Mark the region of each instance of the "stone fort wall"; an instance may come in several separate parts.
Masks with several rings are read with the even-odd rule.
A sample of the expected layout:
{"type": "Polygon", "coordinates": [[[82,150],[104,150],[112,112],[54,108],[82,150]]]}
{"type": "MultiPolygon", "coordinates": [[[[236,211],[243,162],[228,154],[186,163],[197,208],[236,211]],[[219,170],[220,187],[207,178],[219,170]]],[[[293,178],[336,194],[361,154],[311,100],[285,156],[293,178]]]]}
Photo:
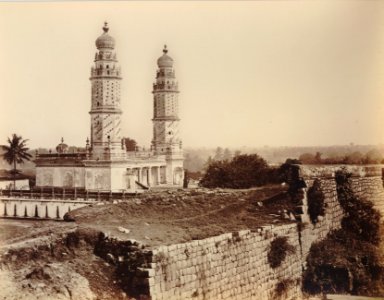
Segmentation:
{"type": "Polygon", "coordinates": [[[298,237],[296,224],[288,224],[279,227],[266,226],[255,232],[245,230],[187,243],[160,247],[154,251],[154,262],[153,267],[149,272],[149,289],[153,300],[172,299],[277,299],[276,287],[279,282],[289,282],[290,286],[283,299],[293,299],[300,296],[300,288],[297,284],[301,279],[301,264],[300,243],[298,237]],[[289,244],[294,247],[294,252],[288,255],[282,265],[274,269],[270,267],[267,256],[272,241],[279,236],[287,236],[289,244]]]}
{"type": "MultiPolygon", "coordinates": [[[[162,246],[153,250],[152,263],[144,269],[146,277],[150,299],[265,299],[302,299],[301,288],[301,279],[311,245],[315,242],[324,239],[330,231],[340,228],[340,224],[343,217],[343,211],[338,202],[336,188],[335,173],[341,166],[314,167],[310,166],[300,166],[299,176],[304,180],[306,187],[301,188],[298,193],[298,223],[264,226],[255,231],[245,230],[181,244],[162,246]],[[326,212],[325,216],[315,225],[310,222],[307,213],[307,192],[317,178],[320,182],[320,189],[325,196],[326,212]],[[289,243],[294,247],[294,251],[287,256],[282,265],[274,269],[270,265],[268,261],[268,253],[272,241],[279,236],[287,237],[289,243]]],[[[346,169],[353,174],[353,188],[358,195],[373,201],[376,207],[383,212],[384,202],[384,194],[382,174],[382,167],[357,167],[351,166],[346,169]]]]}

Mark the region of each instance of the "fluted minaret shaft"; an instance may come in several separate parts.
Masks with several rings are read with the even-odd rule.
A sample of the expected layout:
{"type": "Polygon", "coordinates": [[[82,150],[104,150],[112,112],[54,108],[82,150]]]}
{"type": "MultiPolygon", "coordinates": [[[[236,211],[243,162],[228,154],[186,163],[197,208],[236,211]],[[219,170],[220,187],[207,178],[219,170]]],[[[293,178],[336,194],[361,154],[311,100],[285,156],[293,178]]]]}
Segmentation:
{"type": "Polygon", "coordinates": [[[167,53],[168,51],[165,45],[163,52],[163,55],[157,60],[158,68],[156,75],[156,80],[153,86],[154,103],[153,118],[153,135],[152,146],[157,154],[164,154],[177,151],[181,151],[181,142],[179,128],[179,121],[178,84],[175,77],[175,72],[173,68],[173,60],[167,53]]]}
{"type": "Polygon", "coordinates": [[[106,152],[110,153],[117,152],[121,152],[121,116],[122,112],[120,106],[120,89],[121,73],[114,49],[115,43],[114,39],[107,33],[109,29],[106,22],[103,28],[104,33],[96,40],[96,46],[99,51],[95,54],[94,65],[91,70],[92,99],[90,115],[91,115],[91,143],[92,151],[95,155],[106,152]]]}

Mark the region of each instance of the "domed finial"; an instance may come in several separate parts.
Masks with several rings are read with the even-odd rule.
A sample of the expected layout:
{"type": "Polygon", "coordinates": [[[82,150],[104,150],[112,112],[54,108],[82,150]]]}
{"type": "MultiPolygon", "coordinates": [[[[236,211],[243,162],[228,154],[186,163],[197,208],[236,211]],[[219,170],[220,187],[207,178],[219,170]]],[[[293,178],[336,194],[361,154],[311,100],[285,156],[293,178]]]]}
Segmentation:
{"type": "Polygon", "coordinates": [[[105,33],[107,33],[109,29],[108,24],[107,22],[104,22],[104,27],[102,28],[105,33]]]}
{"type": "Polygon", "coordinates": [[[64,140],[62,136],[61,141],[61,143],[64,143],[64,140]]]}
{"type": "Polygon", "coordinates": [[[164,45],[163,53],[166,54],[167,54],[168,51],[167,46],[168,45],[164,45]]]}

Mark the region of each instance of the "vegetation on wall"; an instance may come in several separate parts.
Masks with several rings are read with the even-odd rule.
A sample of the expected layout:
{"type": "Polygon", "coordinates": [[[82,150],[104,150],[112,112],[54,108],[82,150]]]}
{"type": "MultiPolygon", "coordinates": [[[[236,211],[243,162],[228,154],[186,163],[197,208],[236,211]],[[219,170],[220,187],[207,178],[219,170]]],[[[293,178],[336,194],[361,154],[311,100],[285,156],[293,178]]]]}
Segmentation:
{"type": "Polygon", "coordinates": [[[373,204],[370,200],[361,199],[354,194],[352,187],[351,174],[342,171],[338,171],[336,175],[337,190],[338,200],[344,211],[345,215],[342,221],[342,227],[350,232],[356,239],[366,241],[376,245],[380,242],[380,212],[373,208],[373,204]]]}
{"type": "Polygon", "coordinates": [[[286,278],[278,282],[275,287],[274,295],[274,299],[286,299],[288,290],[294,285],[296,284],[296,281],[294,279],[290,278],[286,278]]]}
{"type": "Polygon", "coordinates": [[[319,220],[319,216],[324,216],[325,214],[325,198],[323,193],[321,190],[321,184],[320,180],[316,179],[315,180],[313,184],[309,189],[307,193],[308,205],[308,213],[312,224],[316,224],[319,220]]]}
{"type": "Polygon", "coordinates": [[[345,216],[342,221],[342,228],[329,234],[326,239],[316,244],[312,245],[307,261],[307,269],[304,275],[303,282],[303,289],[310,294],[325,293],[349,293],[357,295],[378,296],[384,296],[384,263],[382,255],[379,248],[380,236],[380,213],[373,208],[373,204],[367,200],[361,199],[353,193],[352,186],[351,175],[342,171],[336,173],[336,177],[338,200],[344,211],[345,216]]]}
{"type": "Polygon", "coordinates": [[[267,256],[270,267],[274,269],[280,266],[285,259],[289,254],[293,254],[296,248],[288,243],[288,238],[284,236],[285,237],[278,237],[274,239],[271,243],[267,256]]]}

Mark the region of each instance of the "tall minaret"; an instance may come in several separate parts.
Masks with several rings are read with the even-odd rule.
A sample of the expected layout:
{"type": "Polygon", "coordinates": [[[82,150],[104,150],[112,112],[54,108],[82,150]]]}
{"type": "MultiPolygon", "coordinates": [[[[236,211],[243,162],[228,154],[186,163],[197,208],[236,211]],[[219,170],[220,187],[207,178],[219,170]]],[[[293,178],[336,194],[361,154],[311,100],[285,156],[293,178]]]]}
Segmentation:
{"type": "Polygon", "coordinates": [[[175,72],[173,68],[173,59],[168,54],[167,46],[164,46],[163,55],[157,60],[158,68],[156,76],[156,81],[153,85],[154,103],[153,128],[153,135],[152,146],[156,154],[160,155],[163,154],[178,154],[182,153],[182,145],[180,137],[179,128],[178,103],[178,85],[175,76],[175,72]]]}
{"type": "Polygon", "coordinates": [[[120,83],[121,79],[120,68],[114,51],[115,41],[108,33],[109,29],[106,22],[103,28],[103,34],[95,41],[98,51],[95,55],[94,64],[91,71],[92,97],[91,112],[90,110],[91,120],[91,150],[93,159],[111,159],[120,157],[126,152],[122,149],[121,136],[121,116],[122,112],[120,108],[120,83]]]}

